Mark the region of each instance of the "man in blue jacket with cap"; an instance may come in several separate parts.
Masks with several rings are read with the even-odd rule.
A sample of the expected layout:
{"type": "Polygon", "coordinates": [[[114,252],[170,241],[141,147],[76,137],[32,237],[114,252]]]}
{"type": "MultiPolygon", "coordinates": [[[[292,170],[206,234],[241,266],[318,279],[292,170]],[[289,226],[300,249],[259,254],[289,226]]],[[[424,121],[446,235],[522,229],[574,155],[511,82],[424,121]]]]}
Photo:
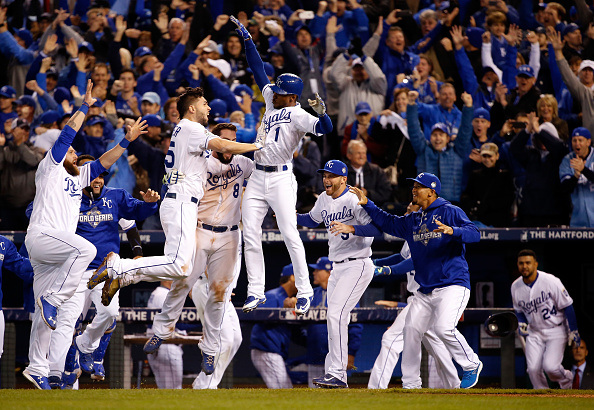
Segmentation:
{"type": "MultiPolygon", "coordinates": [[[[288,325],[282,324],[275,324],[257,323],[252,330],[250,342],[251,346],[251,360],[265,382],[268,388],[272,389],[293,388],[292,383],[286,368],[285,361],[288,356],[288,351],[291,340],[291,331],[288,325]]],[[[280,286],[265,293],[265,302],[260,306],[264,308],[295,308],[297,291],[292,263],[282,269],[280,280],[280,286]]]]}
{"type": "Polygon", "coordinates": [[[421,341],[424,334],[432,328],[445,345],[454,359],[464,369],[460,388],[471,388],[476,384],[483,366],[479,358],[466,341],[462,335],[456,332],[456,326],[468,302],[470,294],[470,281],[468,265],[465,259],[465,243],[479,242],[480,238],[479,231],[462,210],[439,196],[441,189],[441,182],[435,175],[428,173],[421,173],[415,178],[412,191],[413,203],[420,206],[422,210],[400,217],[391,215],[381,210],[358,189],[352,186],[350,190],[359,197],[360,203],[375,223],[386,233],[405,239],[409,245],[416,273],[415,280],[420,285],[416,297],[410,305],[404,328],[404,344],[402,358],[403,388],[412,389],[421,388],[420,368],[421,358],[421,341]]]}

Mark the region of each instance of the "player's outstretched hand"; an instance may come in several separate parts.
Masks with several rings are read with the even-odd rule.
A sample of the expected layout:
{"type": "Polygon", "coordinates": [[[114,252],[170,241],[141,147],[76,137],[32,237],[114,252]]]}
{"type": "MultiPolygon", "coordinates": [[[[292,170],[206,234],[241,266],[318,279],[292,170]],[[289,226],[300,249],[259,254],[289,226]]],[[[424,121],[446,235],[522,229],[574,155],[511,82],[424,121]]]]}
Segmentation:
{"type": "Polygon", "coordinates": [[[376,266],[374,270],[374,276],[378,276],[389,275],[392,273],[391,270],[392,269],[388,266],[376,266]]]}
{"type": "Polygon", "coordinates": [[[352,225],[348,225],[337,221],[333,221],[331,222],[330,223],[330,233],[334,234],[334,236],[338,236],[336,235],[347,233],[345,234],[353,233],[354,235],[355,229],[352,225]]]}
{"type": "Polygon", "coordinates": [[[518,327],[518,334],[523,337],[527,337],[529,334],[529,326],[527,323],[523,322],[519,322],[518,327]]]}
{"type": "Polygon", "coordinates": [[[246,41],[251,39],[252,38],[249,32],[243,24],[234,16],[230,16],[230,21],[234,23],[237,27],[236,31],[237,31],[240,36],[246,41]]]}
{"type": "Polygon", "coordinates": [[[358,205],[366,205],[368,201],[367,197],[366,196],[360,188],[354,187],[350,187],[349,191],[353,193],[357,196],[359,200],[358,205]]]}
{"type": "Polygon", "coordinates": [[[132,141],[136,140],[140,135],[145,134],[149,131],[146,130],[148,126],[146,122],[147,121],[142,120],[142,117],[139,117],[135,122],[129,129],[125,137],[127,140],[132,141]]]}
{"type": "Polygon", "coordinates": [[[89,79],[87,83],[86,94],[85,92],[84,99],[84,103],[88,104],[89,107],[93,106],[93,105],[97,100],[98,99],[92,97],[92,93],[93,85],[92,81],[89,79]]]}
{"type": "Polygon", "coordinates": [[[569,345],[572,345],[572,343],[575,343],[575,347],[579,347],[581,343],[581,338],[578,331],[576,330],[574,330],[569,333],[568,342],[569,345]]]}
{"type": "Polygon", "coordinates": [[[144,201],[148,203],[152,203],[156,202],[160,199],[160,195],[155,191],[149,188],[146,193],[142,191],[140,191],[140,193],[144,201]]]}
{"type": "Polygon", "coordinates": [[[444,224],[438,220],[435,221],[438,226],[439,227],[432,232],[440,232],[448,235],[452,235],[453,233],[453,228],[444,224]]]}
{"type": "Polygon", "coordinates": [[[309,104],[312,109],[321,117],[325,115],[326,111],[326,106],[324,102],[321,98],[318,93],[315,93],[315,97],[312,101],[312,99],[308,99],[309,104]]]}

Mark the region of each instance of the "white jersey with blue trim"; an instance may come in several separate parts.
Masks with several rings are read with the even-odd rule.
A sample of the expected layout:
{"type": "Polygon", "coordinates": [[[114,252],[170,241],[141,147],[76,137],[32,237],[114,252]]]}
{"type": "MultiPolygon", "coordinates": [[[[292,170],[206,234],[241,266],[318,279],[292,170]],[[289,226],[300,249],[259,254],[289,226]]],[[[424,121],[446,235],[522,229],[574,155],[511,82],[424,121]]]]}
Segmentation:
{"type": "Polygon", "coordinates": [[[566,318],[563,310],[574,303],[560,280],[553,275],[542,271],[537,271],[537,277],[531,286],[524,283],[522,276],[514,281],[511,287],[513,306],[516,311],[524,313],[532,329],[544,329],[553,328],[564,323],[566,318]]]}
{"type": "Polygon", "coordinates": [[[168,193],[175,193],[193,196],[200,200],[203,194],[203,187],[206,174],[206,153],[209,141],[214,138],[219,138],[210,132],[202,124],[186,119],[182,119],[175,127],[173,131],[169,149],[165,158],[165,165],[166,173],[170,173],[172,169],[176,169],[185,175],[185,178],[175,184],[168,186],[168,193]]]}
{"type": "Polygon", "coordinates": [[[209,154],[207,161],[207,169],[205,185],[205,191],[198,208],[198,217],[201,222],[215,226],[229,226],[236,225],[240,222],[241,216],[241,203],[243,191],[244,181],[248,179],[252,172],[255,166],[252,160],[246,157],[239,155],[235,155],[229,164],[224,164],[216,158],[209,154]]]}
{"type": "Polygon", "coordinates": [[[56,162],[52,155],[53,151],[49,150],[44,158],[39,164],[35,176],[36,193],[33,204],[33,208],[27,232],[38,231],[44,228],[49,228],[72,233],[76,231],[78,222],[82,196],[82,188],[91,185],[91,161],[79,167],[79,175],[75,176],[68,173],[63,164],[65,156],[60,162],[56,162]]]}
{"type": "MultiPolygon", "coordinates": [[[[320,194],[313,208],[309,213],[310,217],[316,222],[324,224],[329,231],[331,221],[337,221],[349,225],[366,225],[371,222],[371,218],[363,208],[358,204],[359,200],[357,196],[349,191],[348,185],[344,192],[340,196],[335,199],[325,193],[320,194]]],[[[373,241],[373,237],[357,236],[353,234],[340,234],[336,236],[328,231],[329,255],[329,259],[334,262],[344,260],[348,258],[362,258],[371,256],[371,245],[373,241]]]]}
{"type": "MultiPolygon", "coordinates": [[[[407,290],[414,295],[416,294],[419,288],[419,284],[414,279],[415,272],[414,268],[413,270],[406,272],[407,278],[407,290]]],[[[411,258],[410,248],[407,241],[406,240],[400,252],[401,257],[405,260],[411,258]]]]}
{"type": "Polygon", "coordinates": [[[254,156],[256,163],[264,165],[281,165],[290,164],[294,153],[300,141],[306,133],[312,133],[317,135],[315,128],[319,119],[302,109],[299,103],[292,107],[286,107],[279,109],[275,109],[272,102],[274,93],[271,88],[271,85],[266,85],[263,90],[262,94],[266,103],[266,109],[257,134],[266,133],[266,146],[260,150],[255,152],[254,156]]]}

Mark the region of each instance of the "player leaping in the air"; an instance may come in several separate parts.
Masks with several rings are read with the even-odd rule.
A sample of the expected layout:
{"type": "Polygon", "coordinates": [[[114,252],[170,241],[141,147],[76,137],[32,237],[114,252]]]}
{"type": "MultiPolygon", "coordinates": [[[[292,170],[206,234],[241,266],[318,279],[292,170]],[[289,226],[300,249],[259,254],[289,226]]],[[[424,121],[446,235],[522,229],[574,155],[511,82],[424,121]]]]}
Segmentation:
{"type": "Polygon", "coordinates": [[[309,103],[318,116],[313,116],[306,112],[298,103],[303,89],[303,80],[294,74],[283,74],[278,77],[275,84],[270,84],[261,59],[248,31],[235,17],[231,16],[230,20],[238,26],[237,30],[244,40],[247,60],[266,103],[266,109],[257,135],[266,135],[267,146],[255,154],[256,167],[245,190],[242,210],[243,216],[245,251],[245,258],[248,276],[248,297],[242,309],[246,312],[252,311],[265,301],[265,270],[262,246],[262,224],[270,205],[275,213],[278,225],[290,255],[294,269],[296,284],[298,290],[295,311],[299,315],[308,311],[313,295],[303,244],[299,235],[295,210],[297,184],[292,171],[292,162],[293,154],[304,135],[309,132],[317,135],[332,132],[332,124],[323,101],[317,94],[309,103]]]}

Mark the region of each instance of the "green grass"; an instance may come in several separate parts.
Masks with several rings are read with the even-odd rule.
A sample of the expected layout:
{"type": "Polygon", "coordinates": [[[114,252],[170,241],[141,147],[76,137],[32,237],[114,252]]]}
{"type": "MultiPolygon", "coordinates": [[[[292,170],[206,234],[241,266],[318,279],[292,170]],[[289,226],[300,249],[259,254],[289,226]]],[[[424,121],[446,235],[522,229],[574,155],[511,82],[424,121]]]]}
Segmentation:
{"type": "Polygon", "coordinates": [[[84,408],[117,409],[159,409],[190,408],[248,410],[265,409],[296,409],[300,410],[321,409],[325,410],[344,409],[388,409],[392,410],[413,409],[449,409],[462,410],[529,409],[536,410],[555,409],[594,409],[594,391],[556,390],[544,390],[540,391],[522,390],[483,389],[450,391],[426,390],[413,392],[400,389],[392,389],[380,391],[361,389],[337,390],[301,389],[287,390],[245,389],[194,391],[189,389],[179,390],[158,390],[154,389],[132,390],[110,390],[104,389],[72,391],[43,391],[26,389],[28,390],[0,390],[0,409],[57,409],[84,408]]]}

